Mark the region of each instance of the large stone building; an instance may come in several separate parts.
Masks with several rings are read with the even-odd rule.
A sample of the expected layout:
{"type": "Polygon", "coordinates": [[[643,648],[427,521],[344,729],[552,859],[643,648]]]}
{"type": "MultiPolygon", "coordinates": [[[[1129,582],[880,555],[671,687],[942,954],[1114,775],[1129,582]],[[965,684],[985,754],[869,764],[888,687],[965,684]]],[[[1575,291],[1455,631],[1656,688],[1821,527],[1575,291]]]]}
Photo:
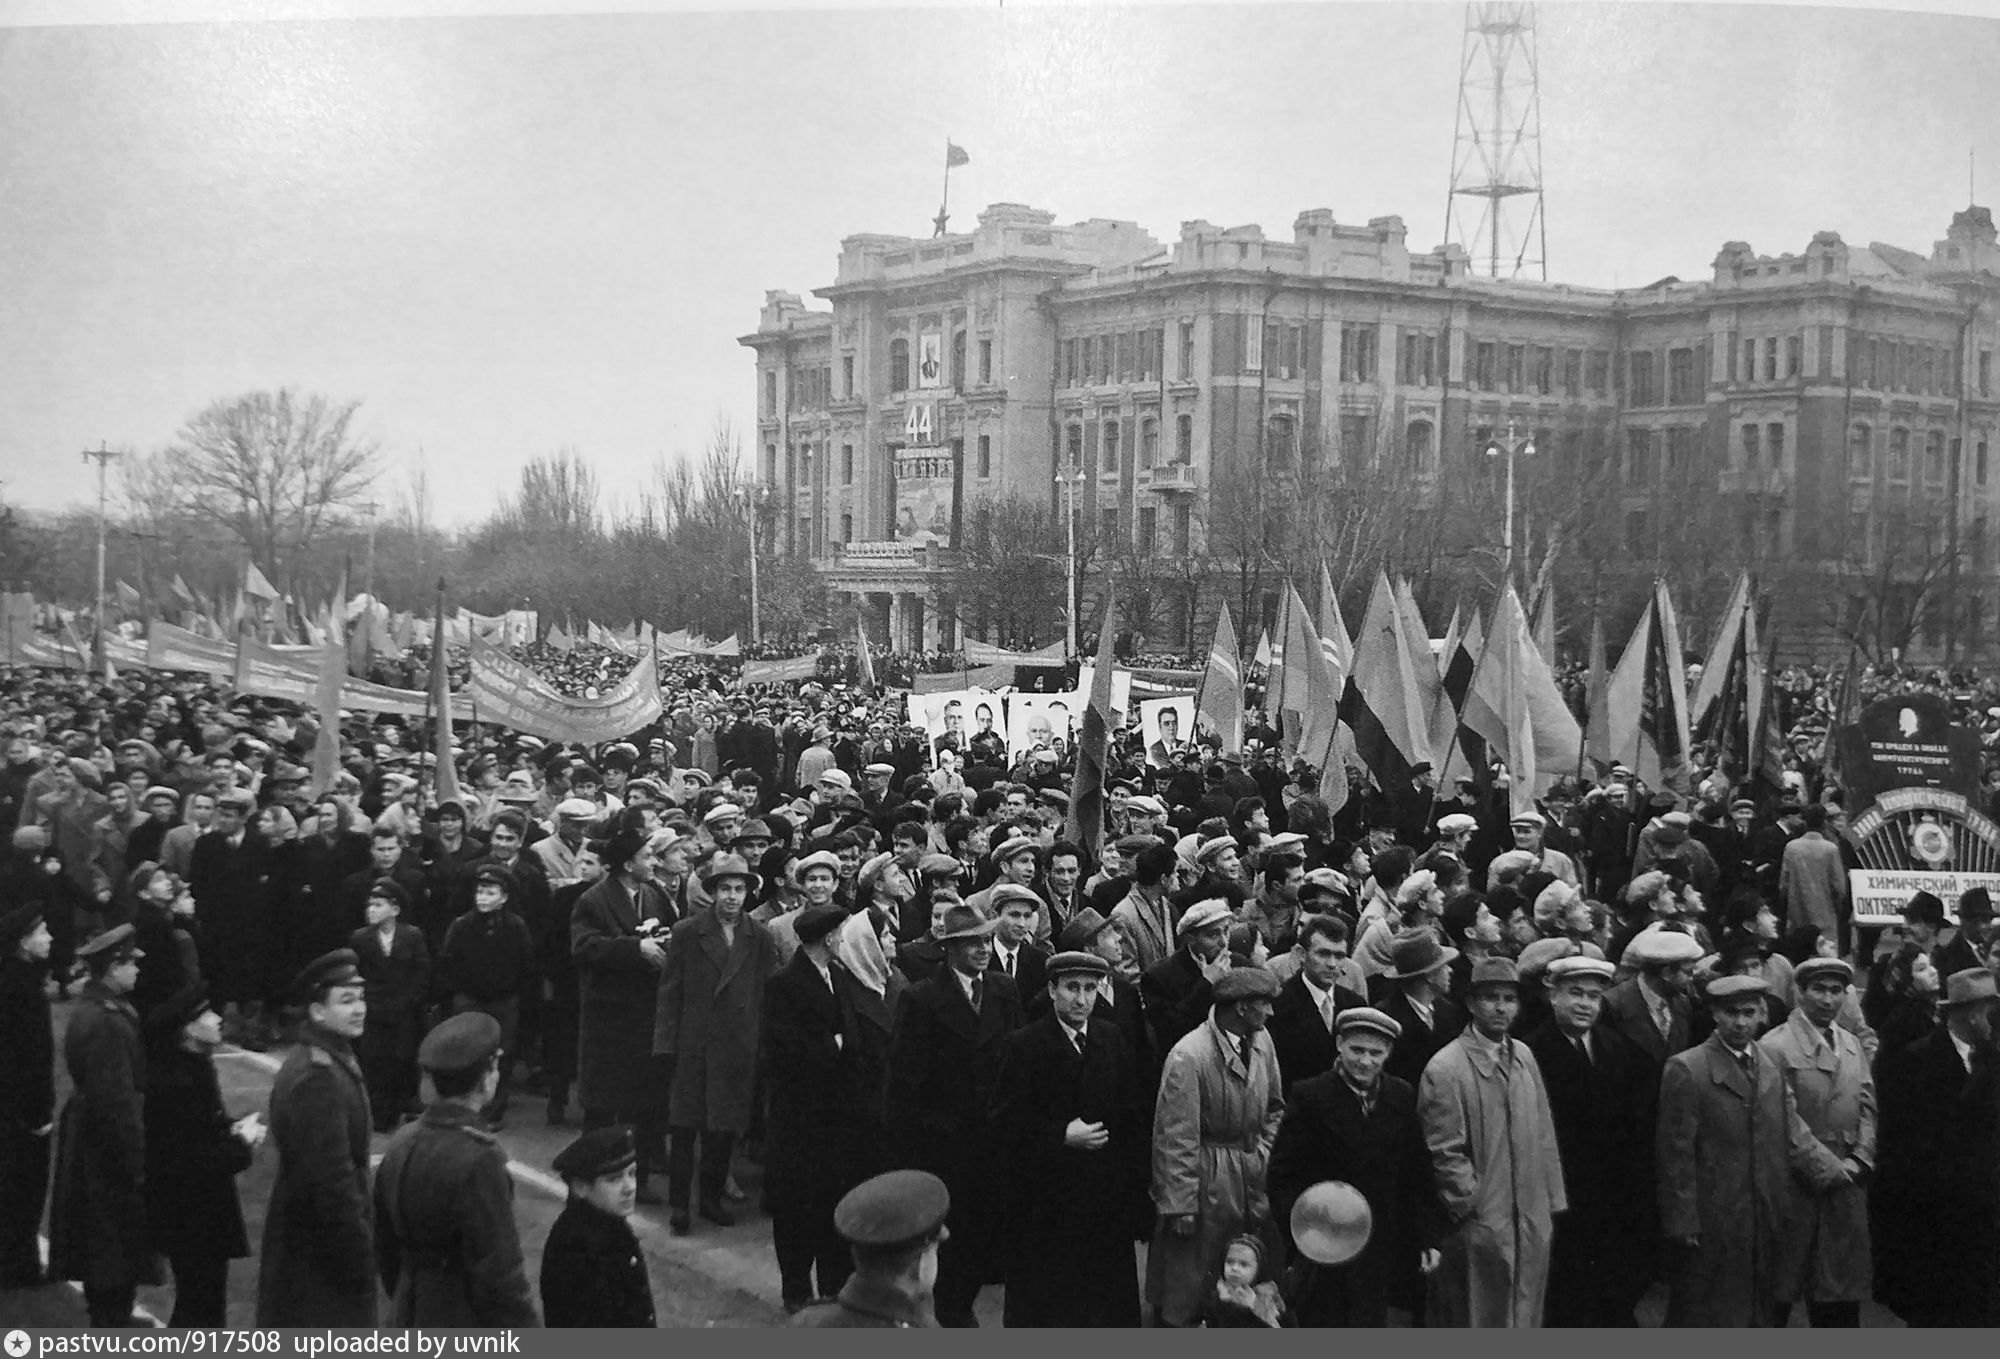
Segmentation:
{"type": "Polygon", "coordinates": [[[1741,242],[1723,246],[1709,279],[1613,291],[1475,277],[1455,247],[1411,254],[1399,217],[1343,226],[1325,209],[1300,214],[1289,242],[1193,220],[1166,246],[1132,223],[1099,219],[1062,227],[1045,211],[999,203],[970,232],[929,239],[868,235],[846,238],[824,312],[785,292],[768,292],[757,331],[741,339],[757,353],[759,478],[771,497],[765,549],[810,554],[832,589],[858,598],[876,636],[906,648],[960,641],[958,553],[982,505],[1009,495],[1074,507],[1092,533],[1181,559],[1203,551],[1203,520],[1221,488],[1292,482],[1303,464],[1360,460],[1420,499],[1437,494],[1497,438],[1534,439],[1545,486],[1605,486],[1578,531],[1650,574],[1703,530],[1769,578],[1802,580],[1787,649],[1837,660],[1843,631],[1906,639],[1913,654],[1991,655],[2000,589],[1990,517],[2000,486],[1989,457],[2000,415],[1991,361],[2000,341],[2000,247],[1987,209],[1961,211],[1928,255],[1818,233],[1800,255],[1759,256],[1741,242]]]}

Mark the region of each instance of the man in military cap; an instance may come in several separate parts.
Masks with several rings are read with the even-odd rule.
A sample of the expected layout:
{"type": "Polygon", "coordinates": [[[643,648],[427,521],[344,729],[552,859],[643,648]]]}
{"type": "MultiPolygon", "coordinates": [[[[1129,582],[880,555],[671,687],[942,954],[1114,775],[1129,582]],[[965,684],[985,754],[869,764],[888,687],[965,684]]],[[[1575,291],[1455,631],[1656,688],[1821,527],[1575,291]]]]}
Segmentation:
{"type": "Polygon", "coordinates": [[[1149,1088],[1117,1027],[1091,1017],[1100,990],[1110,985],[1110,967],[1094,952],[1070,951],[1051,956],[1045,968],[1049,1013],[1003,1037],[993,1102],[1002,1176],[1010,1187],[1002,1272],[1006,1286],[1004,1321],[1009,1327],[1138,1326],[1141,1311],[1133,1247],[1136,1225],[1152,1217],[1146,1191],[1150,1145],[1146,1137],[1149,1088]]]}
{"type": "Polygon", "coordinates": [[[501,1023],[484,1011],[466,1010],[435,1027],[420,1046],[417,1060],[432,1081],[437,1097],[420,1120],[399,1130],[386,1148],[375,1184],[375,1255],[381,1279],[392,1296],[392,1324],[403,1327],[534,1327],[537,1323],[513,1212],[513,1190],[505,1153],[491,1133],[479,1126],[479,1114],[499,1090],[502,1035],[501,1023]]]}
{"type": "Polygon", "coordinates": [[[1671,1293],[1666,1316],[1667,1326],[1768,1326],[1775,1323],[1782,1224],[1779,1215],[1792,1174],[1806,1175],[1815,1188],[1828,1188],[1848,1174],[1822,1162],[1822,1149],[1797,1114],[1793,1095],[1778,1062],[1760,1050],[1754,1036],[1764,1020],[1768,985],[1761,977],[1730,975],[1709,982],[1706,997],[1716,1029],[1706,1042],[1670,1058],[1662,1077],[1657,1138],[1661,1228],[1668,1246],[1671,1293]]]}
{"type": "Polygon", "coordinates": [[[367,1014],[364,982],[355,952],[342,948],[308,963],[293,984],[293,998],[305,1010],[297,1045],[287,1057],[273,1084],[268,1122],[278,1164],[265,1219],[256,1313],[257,1326],[373,1327],[378,1316],[372,1254],[373,1216],[369,1188],[371,1115],[364,1077],[352,1047],[364,1031],[367,1014]]]}
{"type": "Polygon", "coordinates": [[[851,1248],[855,1268],[834,1300],[813,1303],[798,1313],[790,1324],[804,1328],[904,1328],[937,1327],[932,1298],[940,1270],[940,1247],[952,1236],[945,1224],[953,1203],[943,1180],[920,1170],[899,1170],[876,1176],[853,1189],[835,1206],[834,1227],[851,1248]]]}
{"type": "Polygon", "coordinates": [[[0,1289],[35,1287],[46,1282],[37,1239],[47,1195],[55,1103],[53,1026],[46,984],[53,939],[39,902],[16,905],[0,915],[0,1289]]]}
{"type": "Polygon", "coordinates": [[[1439,1227],[1414,1087],[1383,1069],[1402,1030],[1397,1020],[1378,1009],[1359,1004],[1334,1013],[1335,1054],[1330,1069],[1306,1075],[1293,1084],[1271,1154],[1269,1184],[1274,1220],[1288,1231],[1294,1203],[1310,1186],[1329,1179],[1351,1184],[1369,1204],[1374,1226],[1368,1242],[1354,1258],[1342,1265],[1308,1264],[1292,1303],[1298,1324],[1319,1327],[1382,1327],[1393,1298],[1406,1295],[1422,1264],[1435,1264],[1436,1252],[1427,1248],[1439,1227]]]}
{"type": "Polygon", "coordinates": [[[1518,975],[1512,959],[1488,957],[1473,963],[1467,994],[1468,1026],[1427,1063],[1418,1085],[1418,1111],[1432,1163],[1433,1183],[1448,1224],[1440,1243],[1441,1262],[1427,1289],[1427,1325],[1446,1327],[1540,1327],[1542,1318],[1555,1216],[1568,1206],[1554,1124],[1540,1070],[1527,1047],[1508,1035],[1520,1008],[1518,975]]]}
{"type": "Polygon", "coordinates": [[[1199,1313],[1226,1243],[1241,1232],[1256,1230],[1270,1220],[1265,1168],[1283,1107],[1276,1052],[1266,1029],[1279,986],[1262,967],[1234,968],[1213,983],[1211,1017],[1180,1039],[1166,1057],[1156,1100],[1152,1152],[1151,1197],[1160,1218],[1148,1256],[1146,1300],[1156,1319],[1164,1325],[1188,1326],[1199,1313]]]}
{"type": "Polygon", "coordinates": [[[618,1125],[585,1132],[554,1158],[553,1168],[566,1184],[569,1199],[548,1233],[541,1258],[540,1285],[544,1321],[548,1327],[652,1328],[657,1322],[645,1257],[629,1221],[637,1202],[637,1154],[632,1130],[618,1125]]]}

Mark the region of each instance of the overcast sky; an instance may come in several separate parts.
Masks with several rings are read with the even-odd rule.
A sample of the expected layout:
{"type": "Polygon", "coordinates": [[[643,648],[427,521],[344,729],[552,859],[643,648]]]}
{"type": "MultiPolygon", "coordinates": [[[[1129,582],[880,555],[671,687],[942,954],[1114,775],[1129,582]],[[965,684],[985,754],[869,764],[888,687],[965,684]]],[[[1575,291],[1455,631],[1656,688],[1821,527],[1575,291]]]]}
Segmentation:
{"type": "MultiPolygon", "coordinates": [[[[609,491],[629,496],[659,457],[700,450],[720,414],[746,429],[753,410],[753,358],[734,340],[753,328],[765,288],[806,292],[832,280],[840,237],[867,231],[929,235],[947,134],[972,156],[951,182],[955,229],[996,200],[1138,222],[1166,242],[1185,218],[1258,225],[1285,240],[1300,209],[1328,206],[1343,223],[1400,213],[1415,251],[1442,240],[1463,14],[1459,4],[1154,5],[437,18],[0,28],[0,497],[43,508],[89,494],[83,447],[156,449],[210,399],[284,384],[362,402],[360,424],[389,454],[391,500],[420,449],[447,523],[476,520],[526,459],[570,445],[595,462],[609,491]]],[[[1705,275],[1724,240],[1795,252],[1820,228],[1927,252],[1968,196],[1968,151],[2000,199],[2000,130],[1992,110],[2000,23],[1977,18],[1825,8],[1542,4],[1539,37],[1551,279],[1608,286],[1705,275]]],[[[86,12],[93,0],[0,0],[0,22],[86,12]]]]}

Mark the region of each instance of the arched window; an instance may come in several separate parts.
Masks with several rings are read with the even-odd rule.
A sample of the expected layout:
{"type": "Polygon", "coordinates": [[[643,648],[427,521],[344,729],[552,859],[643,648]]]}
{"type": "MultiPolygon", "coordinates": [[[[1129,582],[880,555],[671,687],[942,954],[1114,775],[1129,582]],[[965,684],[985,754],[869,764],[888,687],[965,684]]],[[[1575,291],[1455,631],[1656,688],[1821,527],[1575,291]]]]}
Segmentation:
{"type": "Polygon", "coordinates": [[[896,339],[891,341],[889,358],[890,368],[890,391],[901,392],[909,389],[910,369],[910,353],[909,344],[906,339],[896,339]]]}
{"type": "Polygon", "coordinates": [[[1435,446],[1434,426],[1428,421],[1418,420],[1410,423],[1406,430],[1405,448],[1409,470],[1418,475],[1430,475],[1434,470],[1435,446]]]}

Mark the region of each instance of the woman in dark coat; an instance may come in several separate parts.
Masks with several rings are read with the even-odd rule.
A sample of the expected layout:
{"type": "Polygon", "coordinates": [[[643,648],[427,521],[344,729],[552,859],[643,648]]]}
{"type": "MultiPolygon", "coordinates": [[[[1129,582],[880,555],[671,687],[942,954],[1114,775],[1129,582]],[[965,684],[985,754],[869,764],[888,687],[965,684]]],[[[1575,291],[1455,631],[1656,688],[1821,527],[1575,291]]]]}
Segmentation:
{"type": "Polygon", "coordinates": [[[64,1058],[74,1089],[59,1122],[51,1216],[49,1273],[53,1278],[82,1280],[92,1326],[129,1326],[138,1285],[159,1282],[158,1263],[149,1250],[144,1196],[145,1144],[143,1093],[145,1066],[138,1016],[126,999],[137,980],[138,958],[130,925],[104,932],[78,952],[90,971],[64,1037],[64,1058]]]}
{"type": "Polygon", "coordinates": [[[254,1143],[262,1138],[261,1126],[253,1122],[239,1126],[224,1110],[211,1054],[221,1039],[221,1020],[207,1004],[207,987],[199,982],[155,1012],[163,1026],[171,1025],[179,1040],[170,1046],[156,1046],[148,1058],[145,1106],[146,1154],[146,1211],[152,1249],[170,1261],[175,1289],[171,1327],[226,1327],[227,1263],[251,1254],[234,1177],[251,1165],[254,1143]]]}
{"type": "Polygon", "coordinates": [[[643,835],[628,829],[611,838],[604,851],[605,878],[577,899],[571,925],[571,950],[578,980],[579,1001],[577,1095],[587,1129],[623,1122],[636,1125],[639,1156],[639,1202],[660,1202],[646,1187],[647,1175],[664,1161],[664,1091],[652,1053],[660,973],[666,954],[659,936],[673,921],[672,909],[652,880],[654,857],[643,835]]]}

